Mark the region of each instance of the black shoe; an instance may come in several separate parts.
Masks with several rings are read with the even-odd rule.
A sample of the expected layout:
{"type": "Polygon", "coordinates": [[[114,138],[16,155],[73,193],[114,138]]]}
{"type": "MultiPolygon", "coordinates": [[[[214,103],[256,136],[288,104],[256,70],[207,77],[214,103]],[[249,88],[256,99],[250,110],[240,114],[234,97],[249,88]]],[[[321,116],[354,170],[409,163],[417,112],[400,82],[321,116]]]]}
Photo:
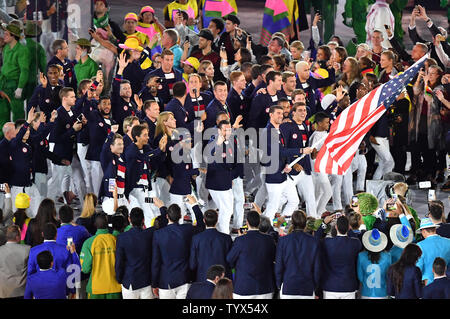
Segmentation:
{"type": "Polygon", "coordinates": [[[411,175],[406,179],[406,183],[409,185],[415,185],[417,182],[417,177],[413,174],[411,175]]]}

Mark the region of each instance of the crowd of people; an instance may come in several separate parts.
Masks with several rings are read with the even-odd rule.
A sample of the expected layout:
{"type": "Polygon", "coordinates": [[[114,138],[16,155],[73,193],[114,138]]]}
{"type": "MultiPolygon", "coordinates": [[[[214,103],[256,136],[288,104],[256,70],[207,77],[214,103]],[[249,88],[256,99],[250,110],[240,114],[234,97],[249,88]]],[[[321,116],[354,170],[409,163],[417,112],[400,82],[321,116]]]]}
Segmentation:
{"type": "Polygon", "coordinates": [[[450,147],[449,48],[446,29],[435,25],[421,5],[412,10],[408,32],[415,45],[409,54],[387,24],[385,30],[371,29],[369,42],[359,42],[355,55],[351,56],[337,35],[322,39],[318,26],[322,18],[318,11],[313,17],[309,47],[293,36],[275,31],[267,45],[253,43],[251,34],[240,27],[240,17],[234,12],[218,18],[205,15],[197,1],[177,0],[164,7],[164,19],[161,23],[150,5],[125,14],[122,26],[110,19],[108,0],[94,0],[93,28],[89,29],[90,37],[68,42],[64,22],[52,31],[56,38],[47,46],[41,23],[32,20],[43,12],[47,21],[55,9],[31,3],[27,9],[25,22],[11,15],[3,26],[2,62],[0,72],[0,208],[0,298],[78,299],[240,299],[294,299],[389,299],[450,298],[450,229],[442,201],[430,197],[424,219],[411,205],[409,185],[428,180],[432,189],[443,183],[442,190],[450,190],[450,179],[445,182],[446,158],[450,147]],[[314,164],[333,123],[341,112],[373,90],[401,74],[428,53],[424,67],[365,136],[344,176],[317,171],[314,164]],[[416,33],[415,20],[425,21],[433,41],[427,42],[416,33]],[[368,190],[368,179],[383,185],[383,196],[375,196],[368,190]],[[74,60],[69,59],[69,46],[76,47],[74,60]],[[411,167],[406,172],[407,152],[411,153],[411,167]],[[80,217],[73,210],[79,204],[83,208],[80,217]],[[385,184],[391,175],[395,181],[385,184]]]}

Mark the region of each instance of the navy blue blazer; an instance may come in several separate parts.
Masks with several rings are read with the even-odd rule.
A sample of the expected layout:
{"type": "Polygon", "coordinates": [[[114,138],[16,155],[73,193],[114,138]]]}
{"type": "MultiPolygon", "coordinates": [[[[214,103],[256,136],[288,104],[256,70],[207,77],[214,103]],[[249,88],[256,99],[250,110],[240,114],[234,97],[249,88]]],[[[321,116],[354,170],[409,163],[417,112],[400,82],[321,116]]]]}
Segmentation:
{"type": "Polygon", "coordinates": [[[205,230],[201,233],[194,236],[192,240],[190,255],[190,262],[189,262],[191,270],[196,272],[196,281],[201,281],[206,280],[207,271],[210,266],[217,264],[223,265],[225,268],[225,276],[228,278],[232,278],[231,273],[231,269],[226,261],[226,257],[232,246],[232,240],[230,235],[218,231],[214,228],[210,228],[205,230]]]}
{"type": "Polygon", "coordinates": [[[240,94],[232,87],[231,87],[228,95],[227,98],[226,102],[235,118],[239,115],[243,115],[244,117],[244,114],[248,113],[249,99],[244,95],[244,91],[240,94]]]}
{"type": "Polygon", "coordinates": [[[192,164],[192,160],[189,162],[183,163],[176,163],[172,162],[171,169],[172,167],[172,174],[173,180],[169,190],[170,194],[182,195],[186,195],[191,194],[191,180],[193,175],[199,175],[199,169],[194,169],[192,164]]]}
{"type": "Polygon", "coordinates": [[[154,232],[152,244],[152,260],[151,264],[152,288],[170,289],[177,287],[190,282],[192,278],[189,266],[189,257],[191,242],[193,235],[204,229],[204,223],[202,213],[198,205],[192,206],[197,222],[197,227],[190,224],[170,224],[154,232]]]}
{"type": "Polygon", "coordinates": [[[247,234],[236,238],[230,251],[227,256],[227,261],[232,268],[235,268],[235,275],[233,283],[235,293],[239,295],[255,295],[271,293],[275,291],[274,268],[274,263],[276,251],[275,243],[273,239],[270,235],[264,234],[256,230],[249,230],[247,234]]]}
{"type": "Polygon", "coordinates": [[[422,273],[420,269],[416,266],[409,266],[404,269],[402,286],[400,291],[397,291],[392,279],[392,268],[388,269],[387,294],[390,296],[395,296],[396,299],[417,299],[422,298],[423,287],[422,286],[422,273]]]}
{"type": "Polygon", "coordinates": [[[37,131],[31,129],[30,132],[30,142],[29,142],[32,147],[33,163],[33,173],[39,173],[48,174],[48,168],[47,159],[49,159],[54,163],[60,163],[61,159],[55,154],[49,150],[49,143],[46,137],[47,137],[50,132],[53,128],[55,122],[50,122],[46,123],[41,123],[37,131]]]}
{"type": "Polygon", "coordinates": [[[30,125],[26,122],[20,129],[15,138],[10,141],[10,154],[12,162],[12,173],[10,179],[10,185],[15,186],[31,186],[32,180],[32,158],[33,160],[32,151],[32,147],[28,143],[24,143],[22,139],[26,132],[29,126],[30,125]]]}
{"type": "Polygon", "coordinates": [[[127,289],[132,286],[133,290],[143,288],[151,285],[151,268],[152,246],[152,242],[154,230],[153,228],[144,229],[136,227],[132,227],[129,231],[121,233],[117,239],[115,269],[117,282],[121,284],[127,289]]]}
{"type": "Polygon", "coordinates": [[[216,118],[219,111],[226,111],[230,119],[230,123],[233,124],[235,119],[237,115],[234,114],[229,106],[225,104],[225,106],[218,100],[215,98],[207,105],[206,110],[207,117],[204,123],[204,129],[213,128],[216,124],[216,118]]]}
{"type": "Polygon", "coordinates": [[[62,269],[57,270],[51,269],[44,271],[39,271],[35,273],[28,276],[26,284],[24,299],[66,299],[67,294],[66,283],[67,277],[67,273],[62,269]]]}
{"type": "Polygon", "coordinates": [[[213,163],[207,163],[207,170],[205,183],[205,187],[208,189],[221,191],[228,190],[232,188],[232,181],[235,177],[234,176],[234,168],[236,167],[235,158],[235,148],[234,151],[230,141],[226,144],[225,142],[218,146],[217,147],[215,139],[212,139],[207,146],[208,150],[207,151],[211,150],[210,154],[214,159],[213,163]],[[220,159],[215,160],[216,156],[220,156],[220,159]]]}
{"type": "Polygon", "coordinates": [[[167,74],[163,72],[162,68],[160,68],[155,70],[148,73],[145,77],[143,82],[143,86],[145,86],[149,79],[151,75],[155,75],[159,76],[162,80],[162,86],[161,90],[158,90],[158,96],[161,97],[163,104],[167,104],[173,96],[172,90],[173,86],[176,82],[183,81],[182,73],[179,71],[173,68],[171,72],[167,74]]]}
{"type": "Polygon", "coordinates": [[[0,169],[0,183],[10,183],[10,177],[12,169],[11,170],[12,163],[10,155],[10,142],[6,138],[2,138],[0,141],[0,167],[3,169],[0,169]]]}
{"type": "Polygon", "coordinates": [[[322,243],[322,288],[327,291],[334,292],[353,292],[357,290],[359,286],[359,283],[357,277],[357,258],[362,246],[361,242],[357,239],[346,236],[338,236],[334,238],[325,238],[322,243]]]}
{"type": "Polygon", "coordinates": [[[48,83],[47,87],[43,89],[42,85],[39,85],[34,89],[33,94],[28,102],[27,107],[27,114],[31,108],[31,107],[35,107],[39,106],[40,110],[45,113],[47,122],[50,120],[52,111],[57,109],[61,104],[61,100],[59,96],[59,93],[62,87],[64,86],[62,81],[59,81],[59,85],[53,87],[48,83]]]}
{"type": "Polygon", "coordinates": [[[450,224],[448,223],[440,223],[438,229],[437,227],[436,232],[439,236],[447,238],[450,238],[450,224]]]}
{"type": "Polygon", "coordinates": [[[277,95],[272,96],[267,93],[265,94],[259,94],[254,97],[251,104],[248,121],[248,126],[252,127],[257,129],[266,127],[268,123],[269,119],[269,110],[271,106],[278,104],[279,96],[277,95]]]}
{"type": "Polygon", "coordinates": [[[111,110],[113,118],[119,126],[119,133],[123,133],[123,121],[126,117],[131,116],[135,116],[139,113],[132,99],[130,102],[126,102],[120,95],[120,85],[122,81],[122,75],[117,75],[113,80],[112,84],[111,101],[111,110]]]}
{"type": "Polygon", "coordinates": [[[84,109],[83,107],[83,112],[88,121],[87,127],[89,132],[89,144],[86,155],[85,160],[100,161],[100,156],[102,148],[111,130],[112,119],[113,118],[109,117],[109,124],[100,112],[96,107],[89,107],[90,103],[86,103],[84,109]]]}
{"type": "Polygon", "coordinates": [[[450,279],[449,277],[445,277],[443,278],[435,279],[432,283],[428,285],[423,288],[423,299],[450,299],[450,279]]]}
{"type": "Polygon", "coordinates": [[[178,99],[174,98],[165,106],[165,111],[169,111],[173,113],[176,121],[176,127],[178,128],[182,127],[188,130],[193,137],[194,131],[194,124],[195,116],[193,108],[191,102],[186,99],[184,105],[181,105],[181,103],[178,99]]]}
{"type": "Polygon", "coordinates": [[[283,289],[282,293],[286,295],[296,295],[311,296],[320,283],[321,270],[320,259],[320,252],[319,241],[312,236],[301,231],[295,231],[288,235],[279,238],[277,247],[275,267],[275,274],[277,286],[280,290],[283,283],[283,289]]]}
{"type": "MultiPolygon", "coordinates": [[[[304,148],[308,146],[308,141],[311,134],[309,127],[305,122],[300,125],[294,122],[288,122],[280,124],[280,129],[286,139],[286,147],[291,148],[298,148],[296,149],[304,148]]],[[[303,167],[305,174],[310,175],[311,173],[311,161],[309,153],[303,159],[298,162],[303,167]]],[[[292,169],[289,175],[297,175],[300,173],[292,169]]],[[[291,162],[299,156],[297,154],[288,160],[291,162]]]]}
{"type": "Polygon", "coordinates": [[[72,117],[62,106],[57,109],[58,115],[56,119],[54,127],[50,135],[50,141],[55,143],[53,152],[59,157],[67,160],[72,161],[73,154],[74,150],[74,144],[76,141],[76,133],[74,129],[73,130],[73,125],[76,121],[77,117],[81,114],[81,110],[76,109],[72,107],[72,117]]]}
{"type": "Polygon", "coordinates": [[[196,282],[192,283],[187,293],[186,298],[187,299],[211,299],[215,286],[214,284],[208,281],[203,281],[205,282],[196,282]]]}

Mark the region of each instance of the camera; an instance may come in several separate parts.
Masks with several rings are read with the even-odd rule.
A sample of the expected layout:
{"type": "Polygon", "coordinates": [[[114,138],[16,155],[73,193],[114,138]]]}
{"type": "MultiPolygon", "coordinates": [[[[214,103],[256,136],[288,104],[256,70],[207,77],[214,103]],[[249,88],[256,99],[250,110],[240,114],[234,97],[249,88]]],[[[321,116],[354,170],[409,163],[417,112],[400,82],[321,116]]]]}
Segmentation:
{"type": "Polygon", "coordinates": [[[76,121],[79,123],[82,123],[83,115],[83,113],[82,113],[77,117],[76,121]]]}
{"type": "Polygon", "coordinates": [[[246,225],[242,226],[244,227],[240,227],[240,233],[242,234],[246,234],[248,230],[248,226],[246,225]]]}
{"type": "Polygon", "coordinates": [[[352,196],[352,202],[351,206],[353,207],[357,207],[358,205],[358,196],[354,195],[356,196],[352,196]]]}
{"type": "Polygon", "coordinates": [[[156,84],[157,83],[161,84],[163,81],[163,79],[161,78],[157,78],[156,80],[156,84]]]}
{"type": "Polygon", "coordinates": [[[145,198],[145,203],[153,203],[153,198],[149,197],[145,198]]]}

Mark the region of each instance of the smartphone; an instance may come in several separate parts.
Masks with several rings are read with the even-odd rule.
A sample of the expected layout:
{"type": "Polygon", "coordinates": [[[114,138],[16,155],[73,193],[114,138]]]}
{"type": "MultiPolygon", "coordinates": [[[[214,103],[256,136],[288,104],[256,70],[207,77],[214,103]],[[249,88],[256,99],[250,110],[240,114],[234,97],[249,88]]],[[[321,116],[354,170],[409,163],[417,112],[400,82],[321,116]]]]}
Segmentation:
{"type": "Polygon", "coordinates": [[[242,226],[244,227],[240,227],[240,233],[242,234],[246,234],[248,230],[248,229],[247,225],[242,226]]]}
{"type": "Polygon", "coordinates": [[[149,197],[145,198],[145,203],[153,203],[153,198],[149,197]]]}
{"type": "Polygon", "coordinates": [[[396,194],[394,194],[391,199],[389,199],[386,205],[386,209],[389,211],[392,211],[396,209],[396,202],[398,198],[398,195],[396,194]]]}
{"type": "Polygon", "coordinates": [[[385,29],[389,29],[389,26],[385,24],[385,26],[384,24],[385,29]]]}
{"type": "Polygon", "coordinates": [[[252,203],[244,203],[243,208],[246,209],[252,209],[253,207],[252,203]]]}
{"type": "Polygon", "coordinates": [[[5,193],[5,185],[6,184],[2,183],[0,185],[0,193],[5,193]]]}
{"type": "Polygon", "coordinates": [[[220,49],[223,51],[225,51],[225,49],[226,49],[224,44],[222,44],[220,49]]]}
{"type": "Polygon", "coordinates": [[[114,192],[115,187],[116,183],[116,179],[114,178],[110,178],[108,182],[108,191],[112,193],[113,192],[114,192]]]}
{"type": "Polygon", "coordinates": [[[278,218],[276,216],[273,220],[273,226],[277,226],[278,222],[278,218]]]}
{"type": "Polygon", "coordinates": [[[189,42],[189,36],[186,36],[185,38],[185,42],[189,42]]]}
{"type": "Polygon", "coordinates": [[[73,243],[73,237],[68,237],[67,240],[67,246],[71,246],[73,243]]]}
{"type": "Polygon", "coordinates": [[[76,121],[80,123],[82,123],[83,114],[82,113],[77,117],[76,121]]]}
{"type": "Polygon", "coordinates": [[[98,70],[102,70],[102,64],[98,64],[98,70]]]}
{"type": "Polygon", "coordinates": [[[354,195],[353,197],[352,195],[352,202],[351,206],[353,207],[357,207],[358,205],[358,196],[354,195]]]}
{"type": "Polygon", "coordinates": [[[436,200],[436,196],[435,191],[434,189],[430,189],[428,192],[428,201],[431,201],[436,200]]]}
{"type": "Polygon", "coordinates": [[[419,182],[419,188],[422,189],[427,188],[431,188],[431,181],[421,181],[423,182],[419,182]]]}

